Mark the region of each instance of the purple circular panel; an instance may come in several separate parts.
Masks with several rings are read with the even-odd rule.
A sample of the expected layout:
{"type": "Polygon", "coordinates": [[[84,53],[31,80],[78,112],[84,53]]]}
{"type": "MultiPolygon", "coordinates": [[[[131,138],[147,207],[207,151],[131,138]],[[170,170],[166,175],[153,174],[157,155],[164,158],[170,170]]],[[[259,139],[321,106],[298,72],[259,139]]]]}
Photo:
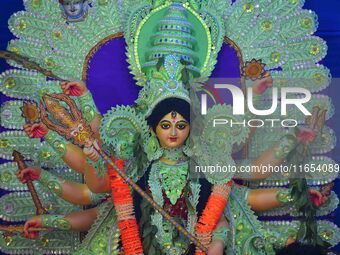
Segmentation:
{"type": "Polygon", "coordinates": [[[100,47],[100,49],[95,53],[90,61],[89,67],[87,71],[87,86],[92,93],[97,106],[102,114],[104,113],[112,107],[118,105],[132,105],[137,98],[140,87],[135,85],[132,75],[129,73],[128,64],[126,60],[125,49],[125,41],[123,37],[119,37],[111,40],[100,47]]]}

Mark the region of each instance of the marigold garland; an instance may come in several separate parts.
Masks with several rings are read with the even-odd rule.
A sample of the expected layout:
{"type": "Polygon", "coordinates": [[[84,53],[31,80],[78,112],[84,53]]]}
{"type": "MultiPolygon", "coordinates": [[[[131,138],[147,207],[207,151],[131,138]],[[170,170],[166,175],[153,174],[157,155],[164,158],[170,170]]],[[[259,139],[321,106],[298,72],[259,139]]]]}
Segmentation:
{"type": "MultiPolygon", "coordinates": [[[[133,205],[133,200],[130,189],[127,183],[122,179],[111,165],[107,165],[109,177],[110,177],[110,183],[112,191],[112,199],[116,210],[118,221],[118,226],[120,231],[123,249],[125,255],[132,255],[143,254],[142,244],[138,228],[137,221],[134,214],[133,205]]],[[[124,160],[116,160],[115,163],[119,169],[124,169],[124,160]]]]}
{"type": "MultiPolygon", "coordinates": [[[[196,235],[198,239],[205,247],[209,247],[212,237],[212,233],[216,226],[223,212],[228,200],[229,195],[233,182],[229,181],[228,183],[221,185],[213,185],[212,192],[208,199],[207,203],[203,211],[201,216],[196,225],[196,235]]],[[[197,248],[196,249],[196,255],[204,255],[204,252],[197,248]]]]}

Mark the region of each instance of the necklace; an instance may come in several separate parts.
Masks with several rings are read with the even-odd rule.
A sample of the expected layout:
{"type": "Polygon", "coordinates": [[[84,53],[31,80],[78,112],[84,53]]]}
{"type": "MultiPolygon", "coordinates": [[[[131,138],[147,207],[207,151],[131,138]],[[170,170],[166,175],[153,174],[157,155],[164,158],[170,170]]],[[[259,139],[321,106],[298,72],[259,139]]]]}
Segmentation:
{"type": "MultiPolygon", "coordinates": [[[[178,255],[182,254],[187,249],[187,245],[185,241],[178,240],[178,237],[174,238],[175,229],[162,216],[158,212],[154,212],[151,216],[151,221],[152,225],[156,226],[158,230],[156,236],[157,241],[165,252],[167,254],[173,254],[178,255]]],[[[168,165],[162,162],[158,161],[152,165],[148,182],[153,199],[163,208],[164,204],[163,192],[164,186],[162,183],[163,178],[160,172],[162,164],[164,172],[166,168],[169,171],[175,171],[179,173],[184,173],[185,169],[185,178],[184,185],[187,183],[188,167],[188,162],[184,162],[179,164],[172,165],[168,165]],[[182,170],[176,170],[175,167],[178,167],[182,170]]],[[[190,204],[188,212],[188,217],[186,223],[186,228],[189,232],[193,234],[195,230],[195,226],[197,221],[197,205],[199,200],[199,196],[200,190],[201,185],[193,180],[190,180],[188,187],[190,190],[190,192],[186,192],[186,198],[187,204],[190,204]]],[[[178,201],[173,199],[172,203],[178,201]]],[[[176,179],[176,175],[171,175],[176,179]]],[[[183,187],[180,191],[182,193],[183,187]]]]}
{"type": "Polygon", "coordinates": [[[170,165],[160,161],[156,163],[158,168],[159,173],[159,177],[161,181],[162,188],[163,188],[166,195],[169,199],[172,205],[176,204],[176,203],[178,199],[181,195],[184,188],[187,182],[188,172],[188,168],[189,166],[188,161],[185,161],[174,165],[170,165]]]}
{"type": "Polygon", "coordinates": [[[162,156],[166,159],[170,161],[179,161],[181,159],[185,158],[185,156],[183,152],[183,145],[182,147],[167,149],[168,148],[164,148],[163,154],[162,156]]]}

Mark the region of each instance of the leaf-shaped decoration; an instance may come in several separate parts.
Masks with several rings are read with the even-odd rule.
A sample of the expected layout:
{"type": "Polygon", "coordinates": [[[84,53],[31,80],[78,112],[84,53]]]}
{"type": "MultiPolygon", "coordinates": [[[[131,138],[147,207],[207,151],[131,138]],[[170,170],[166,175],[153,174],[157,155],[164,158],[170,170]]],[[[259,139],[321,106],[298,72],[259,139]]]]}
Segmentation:
{"type": "Polygon", "coordinates": [[[23,125],[25,124],[25,121],[21,114],[21,108],[23,105],[23,101],[16,100],[18,101],[8,101],[3,103],[0,108],[0,117],[1,126],[5,128],[12,129],[23,129],[23,125]]]}
{"type": "Polygon", "coordinates": [[[32,149],[39,148],[40,144],[40,140],[35,138],[31,139],[22,131],[5,131],[1,133],[0,134],[0,150],[1,148],[0,157],[11,160],[12,158],[13,149],[18,151],[28,160],[32,159],[31,155],[32,153],[32,149]]]}
{"type": "Polygon", "coordinates": [[[15,193],[10,193],[5,195],[0,198],[0,217],[2,220],[9,221],[25,221],[36,214],[36,209],[33,202],[32,198],[29,192],[17,192],[15,193]]]}
{"type": "Polygon", "coordinates": [[[0,188],[5,190],[12,191],[27,191],[27,186],[24,184],[20,183],[16,175],[15,174],[18,170],[18,168],[17,163],[11,162],[9,163],[4,163],[0,165],[0,188]]]}
{"type": "Polygon", "coordinates": [[[300,10],[296,12],[294,12],[290,15],[282,18],[281,23],[280,34],[285,38],[291,38],[304,37],[308,35],[313,34],[316,30],[318,25],[317,18],[316,14],[314,12],[307,10],[300,10]]]}

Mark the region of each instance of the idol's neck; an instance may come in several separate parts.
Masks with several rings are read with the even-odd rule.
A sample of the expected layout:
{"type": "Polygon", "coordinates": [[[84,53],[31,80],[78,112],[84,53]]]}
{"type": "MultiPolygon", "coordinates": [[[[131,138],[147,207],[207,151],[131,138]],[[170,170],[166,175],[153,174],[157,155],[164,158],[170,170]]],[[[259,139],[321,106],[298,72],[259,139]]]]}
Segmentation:
{"type": "Polygon", "coordinates": [[[187,158],[183,151],[183,146],[176,148],[164,148],[164,150],[161,158],[159,159],[162,161],[166,163],[174,163],[174,164],[178,162],[185,161],[187,158]]]}

